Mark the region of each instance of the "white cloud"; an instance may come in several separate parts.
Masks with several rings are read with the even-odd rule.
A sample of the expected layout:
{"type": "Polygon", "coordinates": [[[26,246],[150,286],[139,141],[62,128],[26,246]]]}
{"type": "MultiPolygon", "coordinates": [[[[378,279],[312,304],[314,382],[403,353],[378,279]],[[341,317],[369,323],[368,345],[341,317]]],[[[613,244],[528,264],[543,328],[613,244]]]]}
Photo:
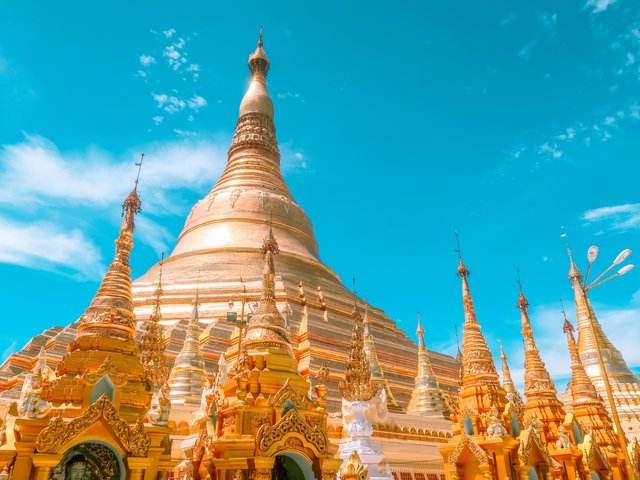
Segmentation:
{"type": "Polygon", "coordinates": [[[635,228],[640,228],[640,203],[601,207],[588,210],[582,214],[582,219],[589,223],[606,223],[609,230],[627,230],[635,228]]]}
{"type": "Polygon", "coordinates": [[[148,245],[154,250],[157,255],[164,253],[168,254],[170,247],[175,241],[175,237],[170,233],[168,229],[144,215],[140,215],[136,220],[136,237],[142,242],[148,245]]]}
{"type": "Polygon", "coordinates": [[[196,112],[201,108],[207,105],[207,101],[203,97],[198,95],[194,95],[191,99],[189,99],[187,103],[189,107],[190,108],[196,112]]]}
{"type": "Polygon", "coordinates": [[[183,99],[165,94],[152,94],[153,98],[157,103],[158,108],[162,108],[164,110],[168,113],[172,114],[184,110],[186,103],[183,99]]]}
{"type": "Polygon", "coordinates": [[[142,148],[146,153],[140,186],[141,196],[145,197],[145,211],[156,213],[175,210],[166,197],[170,191],[182,188],[195,189],[205,184],[212,183],[215,176],[225,165],[228,142],[205,139],[197,141],[182,140],[149,144],[138,148],[118,158],[93,147],[83,152],[62,152],[50,141],[44,137],[27,135],[24,141],[17,144],[3,146],[0,150],[0,204],[12,205],[22,209],[35,209],[45,207],[55,198],[57,203],[95,207],[118,204],[131,187],[133,176],[132,163],[142,148]]]}
{"type": "Polygon", "coordinates": [[[176,135],[180,137],[192,137],[197,136],[197,133],[192,131],[178,129],[177,128],[173,130],[176,135]]]}
{"type": "Polygon", "coordinates": [[[511,12],[508,16],[499,22],[499,26],[504,27],[518,18],[518,14],[515,12],[511,12]]]}
{"type": "Polygon", "coordinates": [[[537,19],[545,28],[551,28],[557,23],[558,17],[557,13],[544,11],[539,11],[535,13],[537,19]]]}
{"type": "Polygon", "coordinates": [[[152,116],[152,120],[155,125],[159,125],[163,122],[164,118],[163,116],[158,115],[153,117],[152,116]]]}
{"type": "Polygon", "coordinates": [[[176,30],[172,28],[170,28],[170,29],[162,31],[162,32],[166,38],[171,38],[176,32],[176,30]]]}
{"type": "Polygon", "coordinates": [[[277,93],[276,95],[278,99],[283,99],[281,100],[289,99],[293,98],[294,99],[302,100],[300,93],[296,93],[289,91],[286,92],[282,93],[277,93]]]}
{"type": "Polygon", "coordinates": [[[549,159],[556,159],[561,158],[564,152],[560,150],[557,143],[553,143],[545,142],[538,148],[538,153],[543,156],[549,159]]]}
{"type": "Polygon", "coordinates": [[[152,56],[150,55],[146,55],[142,54],[144,55],[140,55],[139,60],[141,65],[145,67],[149,66],[155,63],[156,63],[156,59],[152,56]]]}
{"type": "Polygon", "coordinates": [[[587,0],[585,7],[591,9],[593,13],[599,13],[604,11],[618,0],[587,0]]]}
{"type": "Polygon", "coordinates": [[[100,253],[96,246],[79,230],[75,229],[69,230],[63,229],[56,225],[41,222],[31,223],[22,223],[6,218],[0,217],[0,262],[47,270],[57,271],[74,274],[79,278],[95,280],[100,278],[104,271],[100,253]]]}
{"type": "Polygon", "coordinates": [[[537,43],[538,42],[537,40],[533,40],[521,48],[518,54],[519,57],[525,59],[523,60],[527,60],[530,58],[531,52],[533,48],[537,43]]]}
{"type": "Polygon", "coordinates": [[[309,168],[305,156],[301,149],[293,147],[292,142],[283,142],[279,147],[281,154],[281,166],[283,173],[288,173],[309,168]]]}

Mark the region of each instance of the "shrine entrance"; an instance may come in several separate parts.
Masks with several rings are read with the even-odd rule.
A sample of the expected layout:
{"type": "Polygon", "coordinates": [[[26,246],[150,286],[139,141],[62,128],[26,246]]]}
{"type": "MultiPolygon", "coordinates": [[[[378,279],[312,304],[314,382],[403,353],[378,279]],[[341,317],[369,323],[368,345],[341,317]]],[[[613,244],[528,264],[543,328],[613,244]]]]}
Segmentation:
{"type": "Polygon", "coordinates": [[[74,445],[65,452],[61,461],[53,470],[51,478],[55,480],[81,479],[86,480],[125,480],[126,471],[121,458],[110,446],[101,442],[85,442],[74,445]]]}
{"type": "Polygon", "coordinates": [[[291,452],[286,452],[276,456],[272,472],[272,480],[314,480],[315,478],[310,462],[303,456],[299,454],[291,452]]]}

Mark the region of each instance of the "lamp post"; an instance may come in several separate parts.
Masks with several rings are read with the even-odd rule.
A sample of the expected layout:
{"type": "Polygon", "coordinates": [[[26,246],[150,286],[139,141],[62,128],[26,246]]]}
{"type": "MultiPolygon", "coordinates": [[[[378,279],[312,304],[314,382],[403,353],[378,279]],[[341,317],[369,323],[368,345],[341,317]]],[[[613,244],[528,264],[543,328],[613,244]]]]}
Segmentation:
{"type": "Polygon", "coordinates": [[[619,443],[623,453],[628,479],[637,478],[634,473],[630,460],[627,448],[627,440],[621,425],[619,416],[613,392],[600,346],[600,344],[597,340],[594,315],[587,294],[587,292],[602,285],[614,278],[624,275],[633,269],[635,265],[629,264],[622,267],[615,273],[608,277],[604,278],[612,269],[623,262],[631,255],[632,251],[628,249],[623,250],[614,260],[610,266],[606,269],[594,280],[588,284],[588,279],[591,267],[598,255],[599,251],[598,246],[591,246],[587,253],[588,265],[584,281],[580,286],[580,292],[587,308],[586,308],[590,333],[593,339],[601,374],[603,379],[612,418],[614,422],[619,443]]]}

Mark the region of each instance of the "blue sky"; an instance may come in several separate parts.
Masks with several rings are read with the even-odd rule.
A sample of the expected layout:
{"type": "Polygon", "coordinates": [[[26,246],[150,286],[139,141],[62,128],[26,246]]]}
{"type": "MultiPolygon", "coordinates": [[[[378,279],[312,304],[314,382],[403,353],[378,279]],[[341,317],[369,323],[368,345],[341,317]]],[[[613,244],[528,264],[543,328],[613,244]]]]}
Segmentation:
{"type": "MultiPolygon", "coordinates": [[[[583,0],[579,2],[447,2],[319,4],[244,2],[241,8],[207,2],[66,2],[64,8],[45,2],[12,2],[0,10],[0,267],[4,331],[0,343],[5,356],[45,328],[74,321],[88,304],[112,255],[121,199],[130,190],[140,150],[147,154],[140,187],[144,211],[138,223],[132,275],[139,276],[172,246],[192,205],[212,187],[223,167],[247,78],[246,57],[253,50],[260,24],[272,66],[269,81],[286,179],[294,195],[313,221],[323,260],[347,282],[356,275],[359,293],[381,308],[413,336],[416,310],[422,311],[429,347],[454,352],[454,325],[463,320],[453,231],[458,229],[479,319],[495,352],[501,338],[518,378],[522,363],[515,267],[519,267],[542,354],[556,378],[565,378],[568,370],[558,298],[571,298],[567,259],[559,228],[565,224],[581,267],[588,245],[598,244],[602,253],[595,270],[600,272],[623,247],[638,248],[640,238],[639,159],[640,147],[640,12],[630,0],[583,0]]],[[[592,298],[605,329],[633,366],[640,367],[640,352],[633,344],[640,335],[640,282],[636,271],[593,292],[592,298]]]]}

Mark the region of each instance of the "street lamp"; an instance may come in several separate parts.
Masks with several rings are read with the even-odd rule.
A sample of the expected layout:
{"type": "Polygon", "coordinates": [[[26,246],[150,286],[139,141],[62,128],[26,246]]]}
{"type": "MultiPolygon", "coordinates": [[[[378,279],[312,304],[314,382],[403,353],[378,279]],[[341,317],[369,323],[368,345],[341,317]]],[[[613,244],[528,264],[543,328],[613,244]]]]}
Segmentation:
{"type": "Polygon", "coordinates": [[[595,321],[587,294],[587,292],[609,281],[614,278],[624,275],[633,269],[635,265],[629,264],[624,266],[610,276],[603,279],[612,269],[626,260],[632,253],[631,249],[625,249],[615,258],[611,265],[590,283],[588,283],[588,278],[591,267],[598,255],[599,251],[598,246],[592,246],[588,249],[587,256],[589,264],[580,290],[584,300],[586,307],[590,332],[594,340],[594,344],[600,369],[603,379],[612,417],[614,422],[619,443],[623,453],[626,467],[629,478],[636,478],[631,464],[627,447],[627,440],[621,425],[620,420],[611,385],[608,376],[600,345],[597,339],[595,327],[595,321]]]}

